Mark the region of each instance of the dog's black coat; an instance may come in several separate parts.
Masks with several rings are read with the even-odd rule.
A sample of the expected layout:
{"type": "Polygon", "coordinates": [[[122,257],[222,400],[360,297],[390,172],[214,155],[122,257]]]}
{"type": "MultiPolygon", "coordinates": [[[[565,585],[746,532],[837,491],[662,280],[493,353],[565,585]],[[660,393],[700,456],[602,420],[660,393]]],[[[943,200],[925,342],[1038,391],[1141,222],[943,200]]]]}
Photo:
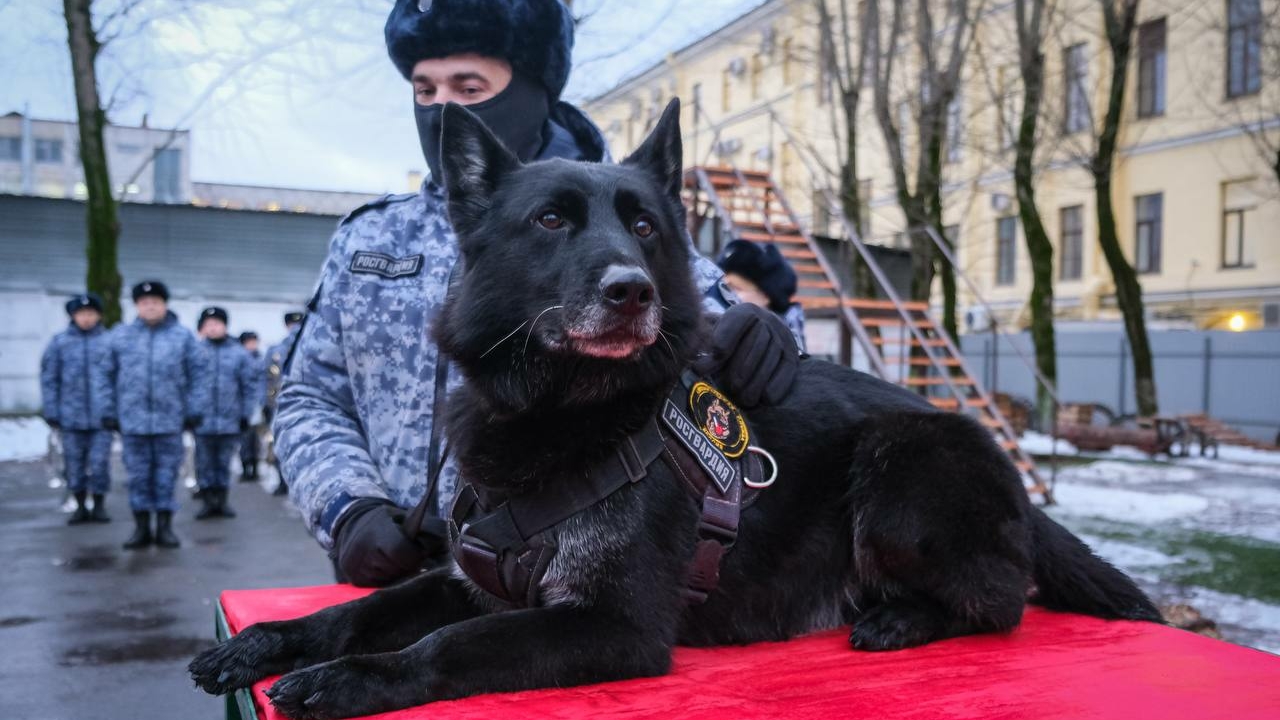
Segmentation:
{"type": "MultiPolygon", "coordinates": [[[[279,710],[294,718],[346,717],[487,692],[563,686],[666,673],[673,644],[710,645],[780,639],[852,622],[851,645],[862,650],[893,650],[956,635],[1009,630],[1018,624],[1027,597],[1047,607],[1111,618],[1158,620],[1158,613],[1133,583],[1030,504],[1015,469],[984,428],[963,416],[939,412],[917,395],[851,369],[803,360],[800,379],[784,402],[749,412],[754,444],[770,449],[782,469],[777,482],[743,513],[738,541],[722,562],[719,588],[704,604],[687,608],[679,595],[694,544],[697,508],[664,463],[655,463],[643,480],[553,528],[558,551],[541,584],[542,607],[504,608],[451,568],[441,568],[359,600],[292,621],[261,623],[197,657],[189,668],[198,685],[213,694],[244,686],[270,673],[288,672],[268,693],[279,710]]],[[[466,267],[435,329],[441,347],[465,370],[469,383],[452,402],[447,431],[465,477],[480,487],[504,493],[534,492],[545,484],[571,482],[653,414],[697,352],[704,332],[682,227],[678,104],[673,102],[648,141],[617,167],[554,161],[521,167],[466,111],[446,109],[445,152],[452,215],[466,267]],[[651,298],[601,281],[612,269],[649,286],[651,298]]]]}

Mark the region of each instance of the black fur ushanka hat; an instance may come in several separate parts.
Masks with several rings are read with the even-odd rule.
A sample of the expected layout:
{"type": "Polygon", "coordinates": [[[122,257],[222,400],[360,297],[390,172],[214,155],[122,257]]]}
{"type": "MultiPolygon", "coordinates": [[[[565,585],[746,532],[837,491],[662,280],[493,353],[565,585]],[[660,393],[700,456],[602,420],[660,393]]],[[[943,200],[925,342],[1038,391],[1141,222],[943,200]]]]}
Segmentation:
{"type": "Polygon", "coordinates": [[[416,62],[458,54],[471,53],[508,60],[514,71],[539,81],[547,90],[553,103],[558,99],[568,79],[573,41],[573,20],[569,11],[560,0],[396,0],[384,29],[388,54],[402,75],[408,80],[416,62]]]}

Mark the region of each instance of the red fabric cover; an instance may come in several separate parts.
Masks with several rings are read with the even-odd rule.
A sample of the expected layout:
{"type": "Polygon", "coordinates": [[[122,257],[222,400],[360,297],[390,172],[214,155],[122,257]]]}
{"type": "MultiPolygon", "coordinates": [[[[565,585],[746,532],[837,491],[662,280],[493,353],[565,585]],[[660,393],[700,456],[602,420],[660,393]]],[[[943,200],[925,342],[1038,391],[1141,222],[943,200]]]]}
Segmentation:
{"type": "MultiPolygon", "coordinates": [[[[847,644],[847,630],[824,632],[786,642],[711,649],[680,648],[675,651],[673,672],[667,676],[572,688],[477,696],[376,716],[387,720],[539,718],[751,720],[757,718],[883,720],[953,718],[1027,718],[1205,720],[1280,719],[1280,657],[1149,623],[1112,622],[1029,607],[1023,623],[1013,634],[963,637],[904,651],[884,653],[855,652],[847,644]]],[[[226,591],[220,600],[233,633],[256,621],[293,618],[368,593],[345,585],[289,589],[226,591]]],[[[276,678],[269,678],[252,688],[262,718],[278,719],[262,693],[276,678]]]]}

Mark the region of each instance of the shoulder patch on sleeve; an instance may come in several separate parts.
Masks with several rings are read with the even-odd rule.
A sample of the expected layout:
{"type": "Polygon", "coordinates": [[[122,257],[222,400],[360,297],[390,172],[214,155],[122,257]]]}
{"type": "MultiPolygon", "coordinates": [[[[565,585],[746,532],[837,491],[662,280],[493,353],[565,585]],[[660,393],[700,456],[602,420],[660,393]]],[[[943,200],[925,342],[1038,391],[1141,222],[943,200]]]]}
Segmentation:
{"type": "Polygon", "coordinates": [[[403,201],[414,197],[416,193],[411,193],[391,194],[389,193],[356,208],[343,217],[338,224],[340,226],[345,225],[360,215],[369,210],[384,207],[390,204],[403,201]]]}

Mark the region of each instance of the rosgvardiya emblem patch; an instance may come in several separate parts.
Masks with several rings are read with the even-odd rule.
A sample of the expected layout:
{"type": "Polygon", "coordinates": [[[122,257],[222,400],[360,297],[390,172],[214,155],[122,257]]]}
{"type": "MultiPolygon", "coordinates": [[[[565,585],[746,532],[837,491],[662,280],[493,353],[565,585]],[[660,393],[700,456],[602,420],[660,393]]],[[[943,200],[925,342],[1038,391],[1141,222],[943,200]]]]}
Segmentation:
{"type": "Polygon", "coordinates": [[[745,452],[749,443],[749,431],[742,413],[720,392],[706,382],[699,381],[693,384],[689,397],[689,405],[692,418],[702,432],[726,457],[737,458],[745,452]]]}

